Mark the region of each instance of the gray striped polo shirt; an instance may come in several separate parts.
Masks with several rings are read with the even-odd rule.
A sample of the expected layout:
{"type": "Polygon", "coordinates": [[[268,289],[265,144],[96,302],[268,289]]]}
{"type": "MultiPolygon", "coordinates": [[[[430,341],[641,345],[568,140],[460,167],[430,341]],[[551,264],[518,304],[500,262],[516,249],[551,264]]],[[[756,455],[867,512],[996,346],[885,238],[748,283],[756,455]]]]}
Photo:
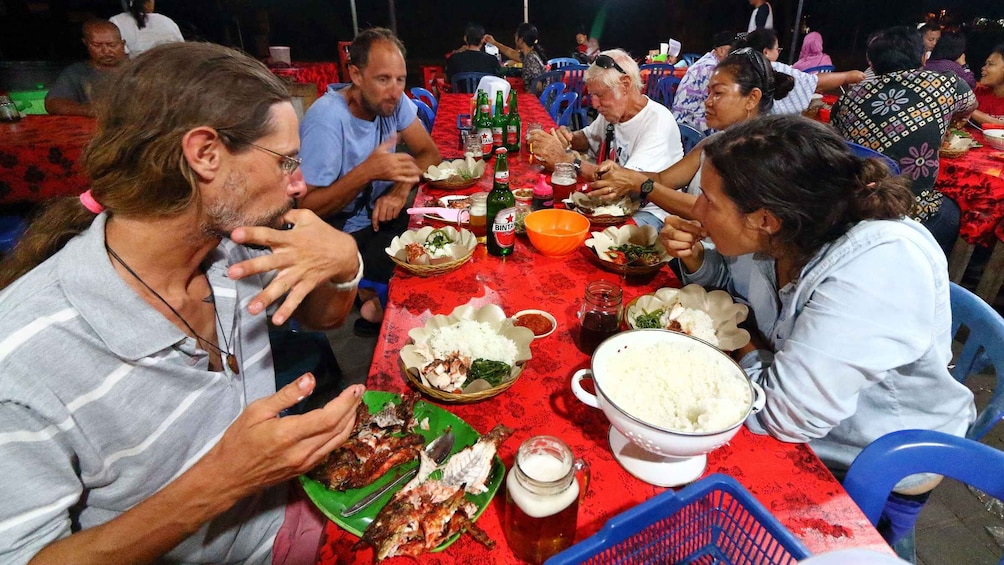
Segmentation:
{"type": "MultiPolygon", "coordinates": [[[[269,276],[252,276],[236,282],[225,277],[228,266],[259,253],[225,240],[209,254],[207,271],[221,321],[219,344],[229,342],[240,362],[241,374],[208,371],[209,356],[189,337],[139,297],[114,271],[104,248],[105,213],[98,216],[87,231],[70,241],[65,248],[0,293],[0,563],[25,563],[46,544],[77,531],[107,522],[159,490],[191,466],[215,444],[248,403],[276,392],[265,315],[250,316],[246,305],[268,282],[269,276]]],[[[223,562],[270,563],[273,540],[283,519],[286,490],[282,485],[240,502],[170,552],[164,560],[175,563],[223,562]]]]}

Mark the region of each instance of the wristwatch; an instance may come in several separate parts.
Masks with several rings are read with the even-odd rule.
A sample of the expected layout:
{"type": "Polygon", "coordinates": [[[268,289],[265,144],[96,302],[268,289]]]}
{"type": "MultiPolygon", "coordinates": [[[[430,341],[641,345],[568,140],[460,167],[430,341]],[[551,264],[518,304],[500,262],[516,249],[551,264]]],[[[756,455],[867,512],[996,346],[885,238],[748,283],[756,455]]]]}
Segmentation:
{"type": "Polygon", "coordinates": [[[647,200],[647,199],[654,189],[654,181],[651,179],[647,179],[641,184],[640,189],[640,199],[643,201],[647,200]]]}
{"type": "Polygon", "coordinates": [[[574,168],[577,174],[581,174],[581,170],[582,162],[581,158],[577,157],[576,156],[572,162],[574,168]]]}

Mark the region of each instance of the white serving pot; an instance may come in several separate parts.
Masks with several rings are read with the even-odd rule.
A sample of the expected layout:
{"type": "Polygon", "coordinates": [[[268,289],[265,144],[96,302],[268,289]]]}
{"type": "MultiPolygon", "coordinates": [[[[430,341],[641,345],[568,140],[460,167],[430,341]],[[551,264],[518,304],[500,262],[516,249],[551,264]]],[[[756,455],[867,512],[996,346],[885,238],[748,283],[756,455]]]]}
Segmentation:
{"type": "Polygon", "coordinates": [[[601,409],[615,428],[633,443],[646,451],[667,457],[691,457],[705,454],[728,442],[737,432],[749,414],[759,412],[765,404],[765,395],[762,388],[748,379],[741,367],[726,354],[706,342],[688,335],[661,329],[643,329],[622,332],[607,339],[598,347],[592,357],[591,368],[579,370],[572,376],[571,383],[572,391],[580,401],[592,407],[601,409]],[[605,375],[609,374],[608,369],[618,356],[624,354],[627,347],[645,347],[660,343],[664,343],[692,355],[706,356],[706,362],[718,371],[728,371],[743,379],[750,387],[749,405],[745,408],[743,417],[727,429],[703,433],[674,431],[649,424],[627,413],[610,401],[603,391],[605,375]],[[586,379],[592,379],[597,394],[590,393],[583,388],[581,382],[586,379]]]}

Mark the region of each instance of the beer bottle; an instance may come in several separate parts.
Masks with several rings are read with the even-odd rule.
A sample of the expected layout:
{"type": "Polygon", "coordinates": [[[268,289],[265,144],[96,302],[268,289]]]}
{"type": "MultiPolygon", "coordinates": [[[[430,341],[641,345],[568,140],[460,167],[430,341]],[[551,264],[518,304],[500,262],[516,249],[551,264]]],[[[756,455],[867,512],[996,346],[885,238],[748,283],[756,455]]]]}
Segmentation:
{"type": "Polygon", "coordinates": [[[505,137],[507,129],[507,118],[504,112],[504,103],[502,91],[500,89],[496,95],[496,99],[492,124],[493,146],[495,149],[506,146],[506,141],[505,137]]]}
{"type": "Polygon", "coordinates": [[[510,92],[506,139],[506,148],[509,153],[520,152],[522,131],[521,124],[521,119],[518,112],[516,90],[511,88],[510,92]]]}
{"type": "Polygon", "coordinates": [[[515,238],[515,220],[516,212],[514,195],[509,189],[509,175],[507,159],[507,150],[502,146],[496,150],[496,159],[493,186],[487,197],[487,223],[488,227],[487,250],[489,254],[497,256],[506,256],[513,253],[515,238]]]}
{"type": "Polygon", "coordinates": [[[486,160],[492,157],[493,143],[492,123],[490,106],[488,96],[483,90],[479,90],[477,97],[477,111],[474,124],[477,134],[481,142],[483,158],[486,160]]]}

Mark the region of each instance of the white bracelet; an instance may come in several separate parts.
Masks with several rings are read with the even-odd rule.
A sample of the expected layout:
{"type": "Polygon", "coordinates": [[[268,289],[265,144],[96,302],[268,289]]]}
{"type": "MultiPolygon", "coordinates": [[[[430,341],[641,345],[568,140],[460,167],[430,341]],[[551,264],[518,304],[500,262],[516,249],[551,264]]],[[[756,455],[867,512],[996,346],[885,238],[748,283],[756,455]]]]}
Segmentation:
{"type": "Polygon", "coordinates": [[[360,252],[357,251],[358,265],[358,269],[353,279],[347,282],[333,283],[336,290],[339,291],[348,291],[355,290],[363,277],[364,267],[363,259],[360,252]]]}

